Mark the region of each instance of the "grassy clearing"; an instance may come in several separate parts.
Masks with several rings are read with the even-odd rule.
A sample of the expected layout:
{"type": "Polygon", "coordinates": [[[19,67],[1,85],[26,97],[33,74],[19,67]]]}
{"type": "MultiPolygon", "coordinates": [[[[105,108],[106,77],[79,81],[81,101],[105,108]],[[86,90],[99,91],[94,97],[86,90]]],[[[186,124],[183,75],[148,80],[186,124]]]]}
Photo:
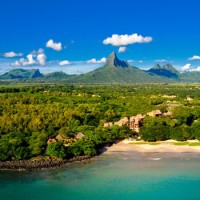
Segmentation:
{"type": "Polygon", "coordinates": [[[172,143],[173,145],[180,146],[186,146],[184,145],[193,146],[200,146],[200,142],[191,142],[193,143],[186,141],[184,142],[176,142],[172,143]]]}
{"type": "Polygon", "coordinates": [[[179,146],[200,146],[200,142],[190,142],[186,141],[180,142],[181,141],[173,142],[143,142],[145,141],[137,142],[133,142],[135,141],[129,143],[129,144],[144,145],[144,144],[151,145],[156,145],[165,144],[169,144],[179,146]]]}
{"type": "Polygon", "coordinates": [[[190,143],[186,141],[182,142],[172,142],[168,144],[172,144],[178,146],[183,146],[191,144],[190,143]]]}
{"type": "Polygon", "coordinates": [[[200,146],[200,142],[195,142],[197,143],[189,143],[189,146],[200,146]]]}

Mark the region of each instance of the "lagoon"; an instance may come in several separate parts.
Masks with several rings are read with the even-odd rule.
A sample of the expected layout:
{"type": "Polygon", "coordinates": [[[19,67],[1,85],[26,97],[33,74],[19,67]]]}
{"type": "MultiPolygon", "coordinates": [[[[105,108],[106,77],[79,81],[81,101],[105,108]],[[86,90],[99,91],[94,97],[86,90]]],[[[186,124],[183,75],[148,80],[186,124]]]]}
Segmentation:
{"type": "Polygon", "coordinates": [[[71,165],[58,169],[54,169],[41,171],[27,172],[0,172],[0,200],[23,200],[21,199],[38,200],[78,200],[82,199],[91,200],[129,200],[159,199],[166,200],[171,199],[192,200],[199,199],[200,193],[199,187],[200,183],[200,153],[153,153],[125,152],[108,152],[94,159],[91,163],[71,165]]]}

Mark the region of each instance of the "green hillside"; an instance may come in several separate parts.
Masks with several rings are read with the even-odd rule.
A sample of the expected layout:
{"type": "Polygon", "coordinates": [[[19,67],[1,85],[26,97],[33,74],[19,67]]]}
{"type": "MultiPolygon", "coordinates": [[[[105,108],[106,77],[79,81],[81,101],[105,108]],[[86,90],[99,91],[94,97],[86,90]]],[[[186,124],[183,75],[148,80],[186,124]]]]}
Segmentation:
{"type": "Polygon", "coordinates": [[[70,79],[71,82],[81,83],[92,84],[119,84],[117,83],[124,84],[136,83],[151,82],[170,82],[170,80],[166,78],[166,79],[139,69],[130,65],[125,61],[122,61],[118,59],[115,53],[111,53],[108,59],[107,60],[106,65],[86,74],[83,74],[73,79],[70,79]]]}
{"type": "Polygon", "coordinates": [[[194,72],[189,72],[181,73],[180,76],[180,80],[183,82],[193,83],[198,82],[199,84],[200,80],[200,72],[196,71],[192,71],[194,72]]]}
{"type": "Polygon", "coordinates": [[[69,75],[61,71],[57,72],[55,72],[49,73],[44,75],[43,78],[49,80],[54,80],[52,79],[58,80],[67,79],[71,77],[74,77],[76,75],[69,75]]]}
{"type": "Polygon", "coordinates": [[[32,69],[28,70],[20,69],[14,69],[6,73],[1,76],[0,75],[0,79],[28,79],[41,77],[44,76],[40,73],[39,69],[32,69]]]}

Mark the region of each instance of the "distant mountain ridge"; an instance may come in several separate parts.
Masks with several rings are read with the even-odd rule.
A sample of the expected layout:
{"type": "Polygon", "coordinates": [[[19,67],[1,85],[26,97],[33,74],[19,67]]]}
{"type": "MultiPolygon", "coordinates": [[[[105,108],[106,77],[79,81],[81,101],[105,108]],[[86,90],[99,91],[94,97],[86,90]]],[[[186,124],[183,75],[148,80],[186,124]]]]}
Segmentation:
{"type": "Polygon", "coordinates": [[[166,64],[162,66],[158,64],[154,65],[155,66],[148,70],[142,70],[134,66],[131,66],[127,61],[121,60],[117,57],[115,52],[112,52],[107,59],[105,65],[85,74],[77,75],[69,75],[63,72],[54,72],[46,74],[40,73],[39,69],[23,70],[25,69],[14,69],[0,76],[0,80],[20,80],[27,79],[32,82],[58,82],[67,83],[90,84],[122,84],[145,83],[155,83],[186,82],[200,82],[200,72],[189,72],[181,73],[177,70],[170,64],[166,64]]]}
{"type": "Polygon", "coordinates": [[[21,69],[14,69],[0,76],[0,79],[32,79],[36,78],[41,77],[44,75],[40,73],[39,69],[31,69],[27,70],[21,69]]]}
{"type": "Polygon", "coordinates": [[[57,71],[59,72],[54,72],[46,74],[43,75],[44,79],[68,79],[66,78],[77,76],[75,75],[69,75],[61,71],[57,71]]]}
{"type": "Polygon", "coordinates": [[[170,78],[179,78],[180,72],[174,68],[171,64],[166,64],[162,66],[158,64],[156,64],[153,68],[149,69],[148,72],[156,74],[160,76],[162,76],[170,78]]]}

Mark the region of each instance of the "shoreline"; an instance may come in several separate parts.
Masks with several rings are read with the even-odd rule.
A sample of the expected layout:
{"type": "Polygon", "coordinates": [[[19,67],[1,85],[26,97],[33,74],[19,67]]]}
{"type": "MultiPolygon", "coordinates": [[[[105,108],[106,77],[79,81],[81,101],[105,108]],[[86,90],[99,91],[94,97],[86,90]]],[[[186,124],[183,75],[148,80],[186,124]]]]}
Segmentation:
{"type": "Polygon", "coordinates": [[[63,160],[59,160],[55,158],[44,159],[34,160],[26,160],[8,161],[0,161],[0,171],[33,171],[51,169],[58,168],[69,165],[70,164],[83,163],[87,163],[91,161],[91,159],[95,156],[89,156],[85,155],[87,156],[79,156],[69,159],[63,160]]]}
{"type": "Polygon", "coordinates": [[[108,152],[130,152],[149,153],[193,153],[200,153],[200,145],[198,146],[192,145],[190,146],[190,144],[195,144],[195,142],[197,143],[198,141],[189,141],[188,143],[189,145],[185,144],[185,142],[179,142],[172,140],[157,142],[152,142],[134,141],[133,141],[124,140],[112,145],[111,147],[107,148],[105,153],[108,152]]]}
{"type": "Polygon", "coordinates": [[[95,156],[79,156],[69,159],[61,160],[51,157],[47,159],[29,160],[6,161],[0,161],[0,171],[30,171],[45,170],[59,168],[69,165],[81,163],[85,164],[91,162],[92,159],[105,154],[121,152],[126,152],[149,153],[200,153],[200,145],[194,146],[190,146],[186,144],[192,144],[199,143],[199,141],[186,141],[189,143],[183,142],[178,142],[174,140],[161,141],[157,142],[132,141],[125,139],[110,146],[106,146],[101,149],[99,154],[95,156]]]}

